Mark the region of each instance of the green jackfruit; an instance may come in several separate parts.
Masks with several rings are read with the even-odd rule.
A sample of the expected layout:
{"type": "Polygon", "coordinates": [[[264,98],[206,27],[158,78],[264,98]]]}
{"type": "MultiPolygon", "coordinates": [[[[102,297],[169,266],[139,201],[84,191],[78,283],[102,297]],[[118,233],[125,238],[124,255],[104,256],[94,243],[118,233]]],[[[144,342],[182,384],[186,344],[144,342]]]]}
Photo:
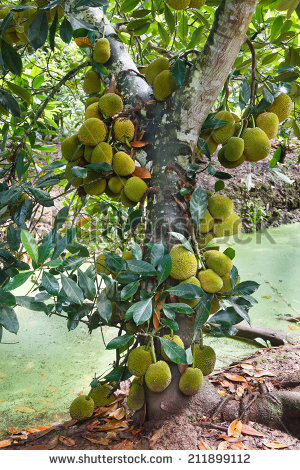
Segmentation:
{"type": "Polygon", "coordinates": [[[213,218],[208,210],[206,210],[204,216],[201,220],[199,227],[199,229],[200,233],[205,234],[211,231],[213,227],[214,223],[214,219],[213,218]]]}
{"type": "Polygon", "coordinates": [[[86,395],[82,395],[73,400],[73,401],[70,406],[69,412],[72,419],[80,420],[91,417],[93,413],[94,409],[94,403],[93,399],[89,398],[89,400],[86,395]]]}
{"type": "Polygon", "coordinates": [[[229,217],[222,221],[218,222],[215,223],[214,228],[214,232],[216,237],[226,237],[234,235],[240,233],[242,228],[242,223],[240,218],[237,214],[233,213],[229,216],[229,217]]]}
{"type": "Polygon", "coordinates": [[[105,191],[105,195],[106,193],[108,197],[109,196],[112,199],[116,201],[118,201],[120,198],[120,193],[118,194],[112,192],[108,186],[107,184],[105,191]]]}
{"type": "Polygon", "coordinates": [[[89,119],[90,118],[96,118],[102,120],[102,115],[99,110],[98,103],[99,102],[94,102],[87,107],[85,111],[85,120],[89,119]]]}
{"type": "MultiPolygon", "coordinates": [[[[200,299],[184,299],[179,297],[179,302],[184,303],[188,305],[192,308],[196,308],[194,307],[199,303],[200,299]]],[[[194,276],[191,277],[181,282],[179,285],[186,284],[191,284],[201,287],[200,281],[194,276]]]]}
{"type": "Polygon", "coordinates": [[[138,326],[134,323],[134,321],[130,320],[132,321],[127,322],[125,325],[125,329],[126,333],[130,334],[134,334],[139,330],[138,326]]]}
{"type": "Polygon", "coordinates": [[[101,82],[99,76],[96,72],[92,70],[88,70],[85,75],[83,85],[83,89],[85,93],[89,95],[90,94],[98,93],[101,89],[101,82]]]}
{"type": "Polygon", "coordinates": [[[210,268],[220,276],[222,277],[223,276],[227,273],[231,271],[233,264],[231,259],[226,255],[225,254],[215,250],[212,250],[205,252],[204,256],[206,261],[206,265],[210,268]]]}
{"type": "Polygon", "coordinates": [[[258,127],[253,128],[247,128],[242,135],[245,145],[244,153],[247,161],[256,162],[265,158],[269,155],[271,149],[271,145],[269,140],[266,134],[263,130],[258,127]]]}
{"type": "Polygon", "coordinates": [[[104,141],[107,133],[107,129],[105,123],[99,119],[95,118],[88,118],[83,124],[80,128],[78,132],[78,137],[80,141],[84,143],[84,145],[89,146],[95,146],[99,143],[104,141]]]}
{"type": "Polygon", "coordinates": [[[222,293],[226,293],[231,291],[233,289],[231,281],[230,273],[231,272],[227,273],[223,276],[222,275],[223,284],[223,288],[221,290],[222,293]]]}
{"type": "Polygon", "coordinates": [[[151,352],[150,350],[146,350],[146,346],[139,346],[131,351],[128,357],[128,368],[130,373],[138,377],[145,375],[145,374],[149,367],[153,363],[151,352]]]}
{"type": "Polygon", "coordinates": [[[278,132],[279,122],[278,116],[275,113],[271,112],[265,112],[261,114],[256,118],[256,126],[263,130],[266,134],[269,139],[271,139],[275,138],[278,132]]]}
{"type": "Polygon", "coordinates": [[[94,147],[85,146],[84,149],[84,159],[85,161],[90,163],[91,162],[92,154],[92,153],[94,149],[94,147]]]}
{"type": "Polygon", "coordinates": [[[133,140],[135,132],[135,128],[133,122],[126,118],[120,118],[115,121],[113,129],[115,139],[120,142],[125,143],[126,143],[126,141],[130,142],[133,140]]]}
{"type": "Polygon", "coordinates": [[[172,267],[170,275],[173,278],[179,280],[185,280],[195,275],[196,274],[198,265],[197,260],[194,254],[185,248],[183,244],[179,244],[173,246],[170,253],[172,260],[172,267]]]}
{"type": "Polygon", "coordinates": [[[97,256],[96,261],[96,271],[98,274],[102,274],[103,273],[107,275],[113,274],[112,273],[112,271],[108,266],[106,262],[105,254],[103,253],[101,253],[97,256]]]}
{"type": "Polygon", "coordinates": [[[154,392],[159,393],[163,392],[170,384],[172,378],[170,369],[168,364],[164,361],[158,361],[158,362],[151,364],[148,368],[145,375],[145,381],[146,385],[150,390],[154,392]]]}
{"type": "Polygon", "coordinates": [[[62,156],[67,160],[70,162],[72,161],[79,160],[84,154],[84,148],[79,140],[77,135],[74,135],[67,138],[62,141],[61,146],[62,156]]]}
{"type": "Polygon", "coordinates": [[[79,161],[74,161],[76,162],[70,162],[66,165],[65,172],[66,179],[69,181],[73,180],[72,182],[72,186],[77,187],[78,187],[83,184],[83,179],[79,177],[75,177],[72,173],[72,168],[75,166],[79,166],[79,161]]]}
{"type": "Polygon", "coordinates": [[[176,83],[173,78],[171,71],[167,70],[165,70],[161,72],[155,77],[153,84],[153,93],[155,98],[159,101],[163,101],[174,91],[176,87],[176,83]]]}
{"type": "Polygon", "coordinates": [[[122,189],[120,196],[120,202],[126,207],[132,208],[132,207],[136,206],[137,203],[132,201],[127,198],[124,192],[124,189],[122,189]]]}
{"type": "Polygon", "coordinates": [[[274,101],[267,109],[268,112],[271,112],[276,114],[278,118],[280,123],[282,122],[289,117],[293,107],[293,103],[291,99],[287,94],[283,93],[279,94],[274,100],[274,101]]]}
{"type": "Polygon", "coordinates": [[[218,299],[214,296],[211,303],[210,311],[210,315],[212,315],[216,313],[220,310],[220,305],[218,299]]]}
{"type": "Polygon", "coordinates": [[[189,6],[190,8],[194,8],[198,9],[205,5],[206,0],[190,0],[189,6]]]}
{"type": "Polygon", "coordinates": [[[127,198],[132,201],[135,202],[139,202],[147,189],[147,184],[140,178],[136,176],[132,177],[130,177],[127,181],[124,187],[124,192],[127,198]]]}
{"type": "Polygon", "coordinates": [[[236,137],[231,137],[228,141],[224,148],[224,156],[228,162],[235,162],[239,160],[242,156],[244,151],[244,141],[242,138],[236,137]]]}
{"type": "Polygon", "coordinates": [[[136,411],[141,409],[143,407],[145,400],[145,393],[143,385],[138,381],[134,379],[130,388],[129,394],[127,400],[127,406],[131,409],[136,411]]]}
{"type": "Polygon", "coordinates": [[[115,172],[116,173],[121,176],[126,176],[130,175],[134,172],[135,168],[135,164],[133,160],[129,155],[122,151],[119,151],[114,155],[112,165],[115,172]]]}
{"type": "Polygon", "coordinates": [[[109,179],[108,184],[109,189],[115,194],[120,194],[121,190],[123,189],[125,185],[127,180],[125,178],[121,178],[117,176],[114,176],[109,179]]]}
{"type": "Polygon", "coordinates": [[[91,157],[91,163],[103,162],[104,163],[112,164],[113,156],[113,150],[111,146],[108,143],[104,142],[100,142],[100,143],[96,145],[93,149],[91,157]]]}
{"type": "Polygon", "coordinates": [[[107,118],[112,116],[123,111],[123,102],[120,96],[114,93],[105,93],[99,100],[98,104],[100,112],[107,118]]]}
{"type": "Polygon", "coordinates": [[[98,96],[92,96],[94,97],[90,97],[86,99],[85,104],[85,109],[86,109],[92,104],[97,102],[98,103],[100,97],[98,96]]]}
{"type": "Polygon", "coordinates": [[[211,269],[207,269],[207,270],[200,271],[198,275],[198,279],[200,280],[201,286],[204,291],[208,293],[215,293],[219,292],[222,288],[223,286],[223,282],[220,276],[211,269]]]}
{"type": "Polygon", "coordinates": [[[220,128],[216,129],[212,132],[212,137],[214,141],[218,144],[223,144],[228,141],[229,138],[233,136],[235,127],[235,120],[231,113],[228,111],[221,111],[216,114],[214,118],[219,120],[226,121],[229,123],[220,128]]]}
{"type": "Polygon", "coordinates": [[[243,154],[238,161],[228,161],[225,157],[225,147],[226,146],[222,147],[218,153],[218,159],[221,165],[226,168],[229,169],[235,168],[241,165],[245,160],[245,155],[243,154]]]}
{"type": "Polygon", "coordinates": [[[148,83],[152,86],[155,78],[158,74],[164,70],[168,70],[170,66],[169,60],[167,58],[163,57],[159,57],[149,64],[145,71],[145,77],[148,83]]]}
{"type": "Polygon", "coordinates": [[[177,10],[182,10],[188,7],[190,3],[190,0],[166,0],[166,3],[174,9],[177,10]]]}
{"type": "MultiPolygon", "coordinates": [[[[165,335],[162,337],[173,342],[179,346],[184,349],[184,344],[180,337],[177,335],[165,335]]],[[[166,361],[170,361],[169,357],[167,355],[164,351],[163,347],[161,345],[161,354],[164,360],[166,361]]]]}
{"type": "Polygon", "coordinates": [[[111,53],[110,52],[110,45],[109,41],[105,38],[101,38],[96,42],[93,53],[93,58],[95,62],[102,64],[106,63],[110,58],[111,53]]]}
{"type": "Polygon", "coordinates": [[[201,349],[199,344],[195,344],[193,348],[192,349],[194,355],[195,361],[195,367],[199,368],[202,372],[204,377],[210,374],[214,369],[216,361],[216,355],[214,349],[209,346],[205,346],[201,349]]]}
{"type": "Polygon", "coordinates": [[[107,384],[99,384],[97,388],[98,389],[93,389],[90,394],[90,397],[93,399],[95,407],[105,406],[110,404],[115,401],[115,397],[113,393],[108,397],[107,396],[111,389],[111,388],[112,387],[107,384]]]}
{"type": "Polygon", "coordinates": [[[233,212],[233,202],[227,197],[219,194],[215,194],[208,199],[208,209],[210,213],[215,219],[219,219],[223,220],[230,216],[233,212]]]}
{"type": "Polygon", "coordinates": [[[202,386],[203,382],[203,374],[201,370],[197,368],[188,367],[183,373],[179,381],[179,388],[181,392],[185,395],[190,396],[192,396],[198,393],[202,386]]]}
{"type": "Polygon", "coordinates": [[[133,260],[135,259],[131,251],[126,251],[122,253],[122,258],[126,260],[133,260]]]}
{"type": "Polygon", "coordinates": [[[206,233],[208,234],[204,234],[198,237],[198,241],[200,248],[204,248],[214,237],[214,234],[210,233],[206,233]]]}
{"type": "Polygon", "coordinates": [[[88,171],[87,177],[83,180],[83,187],[87,194],[91,195],[95,195],[99,196],[100,195],[105,191],[106,185],[106,179],[102,178],[100,174],[96,172],[88,171]]]}

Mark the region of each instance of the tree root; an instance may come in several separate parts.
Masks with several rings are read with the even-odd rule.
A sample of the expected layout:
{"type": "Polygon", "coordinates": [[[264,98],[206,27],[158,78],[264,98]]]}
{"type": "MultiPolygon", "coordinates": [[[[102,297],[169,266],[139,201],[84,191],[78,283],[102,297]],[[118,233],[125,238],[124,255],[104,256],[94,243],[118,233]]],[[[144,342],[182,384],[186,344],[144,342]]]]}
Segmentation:
{"type": "Polygon", "coordinates": [[[283,345],[287,343],[291,343],[300,340],[300,334],[295,332],[285,332],[281,330],[276,330],[268,327],[254,326],[251,327],[247,325],[242,324],[235,326],[238,331],[236,338],[241,338],[253,340],[257,338],[261,338],[270,342],[272,346],[278,346],[283,345]]]}

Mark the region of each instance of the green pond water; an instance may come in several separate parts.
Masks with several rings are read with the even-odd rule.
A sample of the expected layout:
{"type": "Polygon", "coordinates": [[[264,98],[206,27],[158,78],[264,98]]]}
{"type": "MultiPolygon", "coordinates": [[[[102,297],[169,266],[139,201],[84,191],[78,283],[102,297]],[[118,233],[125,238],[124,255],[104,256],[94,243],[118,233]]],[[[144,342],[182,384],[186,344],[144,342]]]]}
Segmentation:
{"type": "MultiPolygon", "coordinates": [[[[0,437],[5,434],[5,430],[10,427],[24,427],[51,423],[69,418],[67,411],[70,403],[80,391],[87,392],[91,381],[95,373],[99,374],[104,372],[113,359],[115,353],[105,350],[100,331],[96,331],[89,335],[85,326],[81,325],[71,332],[67,331],[65,319],[57,317],[49,318],[39,312],[30,312],[23,308],[18,308],[18,314],[20,329],[17,336],[4,332],[3,342],[17,344],[0,344],[0,437]]],[[[300,223],[253,234],[244,234],[236,241],[231,240],[226,244],[236,250],[235,264],[238,268],[242,280],[255,280],[261,285],[255,296],[258,302],[250,311],[253,324],[267,326],[287,331],[297,326],[279,319],[281,315],[296,315],[294,309],[300,313],[299,281],[300,277],[300,223]]],[[[224,366],[257,350],[257,345],[226,338],[206,338],[206,342],[215,348],[218,358],[217,367],[224,366]]],[[[106,328],[103,333],[107,343],[114,335],[114,331],[106,328]]],[[[27,290],[23,287],[15,291],[17,295],[24,295],[27,290]]]]}

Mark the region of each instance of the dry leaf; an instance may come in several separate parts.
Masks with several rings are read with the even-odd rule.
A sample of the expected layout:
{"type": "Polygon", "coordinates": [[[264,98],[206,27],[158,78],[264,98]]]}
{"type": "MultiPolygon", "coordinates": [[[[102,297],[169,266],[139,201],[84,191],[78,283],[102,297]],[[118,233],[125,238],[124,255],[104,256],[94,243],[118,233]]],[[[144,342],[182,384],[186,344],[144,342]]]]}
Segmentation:
{"type": "Polygon", "coordinates": [[[265,446],[271,449],[279,449],[288,448],[289,446],[285,444],[281,444],[277,442],[272,442],[268,443],[264,443],[265,446]]]}
{"type": "Polygon", "coordinates": [[[109,414],[109,416],[118,420],[119,420],[123,419],[126,413],[125,408],[121,407],[114,411],[109,414]]]}
{"type": "Polygon", "coordinates": [[[55,448],[58,444],[59,440],[59,436],[58,435],[54,435],[48,442],[48,449],[51,450],[55,448]]]}
{"type": "Polygon", "coordinates": [[[229,387],[230,383],[226,380],[224,380],[220,382],[221,385],[226,388],[229,387]]]}
{"type": "Polygon", "coordinates": [[[49,450],[47,445],[34,445],[30,446],[28,446],[24,449],[27,450],[49,450]]]}
{"type": "Polygon", "coordinates": [[[187,364],[177,364],[177,367],[181,375],[185,372],[184,371],[190,366],[187,364]]]}
{"type": "Polygon", "coordinates": [[[222,439],[228,441],[226,442],[234,443],[241,442],[241,439],[245,439],[246,438],[236,437],[231,437],[225,434],[222,434],[218,436],[217,435],[217,439],[222,439]]]}
{"type": "Polygon", "coordinates": [[[76,443],[72,438],[64,436],[60,436],[59,439],[60,442],[64,445],[68,447],[72,447],[75,446],[76,443]]]}
{"type": "Polygon", "coordinates": [[[52,427],[53,426],[42,425],[36,428],[26,428],[26,431],[31,434],[34,433],[42,431],[47,429],[51,429],[52,427]]]}
{"type": "Polygon", "coordinates": [[[108,448],[111,450],[133,450],[134,448],[134,444],[132,441],[124,440],[108,448]]]}
{"type": "Polygon", "coordinates": [[[254,366],[252,364],[248,363],[241,363],[240,366],[244,369],[249,370],[253,370],[254,368],[254,366]]]}
{"type": "Polygon", "coordinates": [[[204,440],[200,439],[200,441],[198,445],[199,450],[212,450],[211,448],[204,440]]]}
{"type": "Polygon", "coordinates": [[[258,372],[254,374],[255,379],[256,378],[260,378],[265,376],[276,377],[276,375],[271,372],[267,371],[262,371],[264,372],[258,372]]]}
{"type": "Polygon", "coordinates": [[[97,445],[108,446],[108,445],[110,441],[108,438],[105,438],[95,439],[85,435],[81,436],[85,439],[86,439],[92,443],[97,445]]]}
{"type": "Polygon", "coordinates": [[[8,428],[7,431],[8,434],[18,434],[22,433],[22,430],[19,428],[8,428]]]}
{"type": "Polygon", "coordinates": [[[229,425],[227,434],[228,434],[229,437],[233,437],[238,438],[241,436],[242,428],[242,421],[236,419],[229,425]]]}
{"type": "Polygon", "coordinates": [[[244,449],[244,444],[241,442],[238,442],[230,444],[230,448],[233,450],[239,450],[244,449]]]}
{"type": "Polygon", "coordinates": [[[8,447],[12,442],[12,440],[10,439],[6,439],[8,440],[4,440],[0,441],[0,448],[8,447]]]}
{"type": "MultiPolygon", "coordinates": [[[[146,146],[149,145],[149,142],[137,141],[133,141],[131,142],[130,143],[131,147],[137,148],[141,148],[146,146]]],[[[136,174],[135,176],[137,176],[136,174]]]]}
{"type": "Polygon", "coordinates": [[[118,429],[119,431],[128,429],[128,422],[126,421],[120,421],[113,419],[108,422],[104,424],[100,425],[99,423],[94,425],[93,427],[89,426],[88,425],[88,430],[93,431],[105,431],[114,430],[118,429]]]}
{"type": "Polygon", "coordinates": [[[164,426],[163,426],[158,430],[156,431],[150,439],[149,442],[149,448],[153,447],[155,444],[160,438],[163,435],[164,431],[164,426]]]}
{"type": "Polygon", "coordinates": [[[243,387],[240,385],[239,384],[236,390],[236,393],[238,397],[242,397],[245,391],[244,387],[243,387]]]}
{"type": "Polygon", "coordinates": [[[217,390],[218,394],[223,397],[225,397],[227,394],[225,390],[217,390]]]}
{"type": "Polygon", "coordinates": [[[228,380],[236,382],[245,382],[246,380],[245,378],[239,375],[238,375],[231,373],[224,373],[224,375],[228,380]]]}
{"type": "Polygon", "coordinates": [[[79,221],[77,225],[79,226],[77,227],[82,227],[88,223],[90,219],[90,218],[91,217],[87,216],[85,217],[84,217],[79,221]]]}
{"type": "Polygon", "coordinates": [[[230,444],[226,441],[222,441],[218,446],[218,450],[224,450],[228,449],[229,445],[230,444]]]}
{"type": "Polygon", "coordinates": [[[37,411],[33,409],[25,406],[21,406],[21,407],[14,408],[17,410],[23,413],[31,412],[35,412],[37,411]]]}
{"type": "Polygon", "coordinates": [[[241,429],[242,434],[244,434],[259,437],[264,437],[264,434],[263,434],[250,426],[246,424],[242,424],[242,431],[241,429]]]}

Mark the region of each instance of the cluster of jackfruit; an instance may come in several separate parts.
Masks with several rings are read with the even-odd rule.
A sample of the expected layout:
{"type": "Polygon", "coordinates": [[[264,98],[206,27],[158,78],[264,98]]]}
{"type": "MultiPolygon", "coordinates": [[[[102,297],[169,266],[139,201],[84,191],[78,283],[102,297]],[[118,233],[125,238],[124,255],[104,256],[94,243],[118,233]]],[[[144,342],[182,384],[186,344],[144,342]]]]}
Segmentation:
{"type": "MultiPolygon", "coordinates": [[[[134,139],[135,127],[132,121],[126,117],[118,116],[123,110],[123,100],[118,94],[107,92],[99,96],[102,86],[99,75],[91,69],[86,72],[82,88],[89,96],[86,101],[85,119],[77,133],[65,139],[61,144],[62,156],[68,161],[65,171],[66,178],[74,187],[79,188],[87,194],[99,196],[104,193],[115,200],[119,200],[125,207],[134,207],[141,199],[147,188],[146,182],[141,178],[134,175],[136,166],[132,154],[130,143],[134,139]],[[74,177],[72,170],[75,166],[84,167],[96,163],[108,163],[112,169],[100,173],[87,169],[87,178],[74,177]],[[131,149],[131,155],[127,150],[131,149]]],[[[108,60],[109,54],[106,45],[107,39],[103,38],[97,41],[94,51],[94,55],[98,62],[108,60]]]]}
{"type": "Polygon", "coordinates": [[[110,405],[115,399],[114,393],[110,393],[113,388],[107,383],[99,383],[96,389],[92,389],[88,395],[81,395],[74,399],[71,404],[69,409],[70,415],[72,419],[80,420],[88,418],[92,416],[95,408],[110,405]]]}
{"type": "Polygon", "coordinates": [[[205,5],[206,0],[166,0],[166,3],[174,9],[177,10],[183,10],[187,8],[191,8],[198,9],[205,5]]]}
{"type": "Polygon", "coordinates": [[[145,77],[147,81],[153,88],[153,93],[155,98],[159,101],[163,101],[172,94],[176,87],[176,83],[173,78],[172,73],[170,69],[170,63],[168,59],[164,57],[160,57],[155,59],[152,63],[148,65],[145,71],[145,77]]]}

